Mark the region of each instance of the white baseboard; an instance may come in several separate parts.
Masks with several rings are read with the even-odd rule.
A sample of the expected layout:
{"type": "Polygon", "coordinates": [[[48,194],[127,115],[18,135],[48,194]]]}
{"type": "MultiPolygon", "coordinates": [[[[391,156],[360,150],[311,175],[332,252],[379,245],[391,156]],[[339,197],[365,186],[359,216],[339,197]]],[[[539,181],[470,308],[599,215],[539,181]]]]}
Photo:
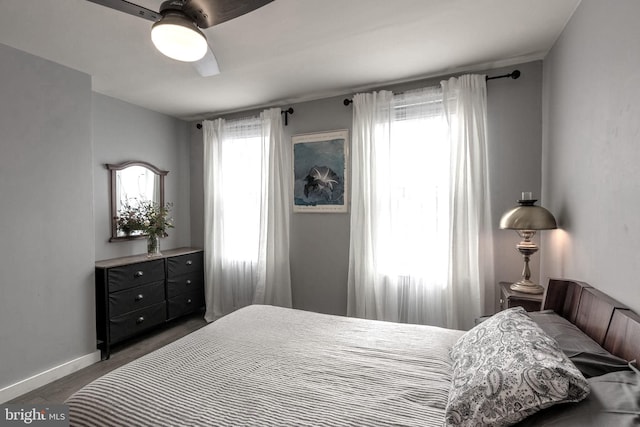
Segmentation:
{"type": "Polygon", "coordinates": [[[8,386],[0,389],[0,404],[6,402],[45,385],[97,362],[101,360],[100,351],[94,352],[69,361],[8,386]]]}

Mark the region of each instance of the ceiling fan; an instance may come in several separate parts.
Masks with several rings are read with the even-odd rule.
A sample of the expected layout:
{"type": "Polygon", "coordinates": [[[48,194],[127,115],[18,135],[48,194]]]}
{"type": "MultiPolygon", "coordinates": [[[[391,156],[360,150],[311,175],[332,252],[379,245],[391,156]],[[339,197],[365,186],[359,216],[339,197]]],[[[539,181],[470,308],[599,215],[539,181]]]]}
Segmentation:
{"type": "Polygon", "coordinates": [[[259,8],[274,0],[167,0],[162,3],[158,12],[146,8],[125,0],[88,0],[88,1],[152,21],[151,37],[154,44],[159,51],[170,58],[186,62],[192,62],[200,75],[205,77],[215,75],[220,73],[217,61],[201,30],[233,19],[259,8]]]}

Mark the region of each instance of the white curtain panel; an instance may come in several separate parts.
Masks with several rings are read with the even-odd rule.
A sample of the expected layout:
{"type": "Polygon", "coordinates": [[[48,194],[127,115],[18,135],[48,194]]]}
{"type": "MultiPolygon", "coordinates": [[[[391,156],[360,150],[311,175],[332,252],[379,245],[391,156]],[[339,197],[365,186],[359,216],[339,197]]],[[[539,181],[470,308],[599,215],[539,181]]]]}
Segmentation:
{"type": "Polygon", "coordinates": [[[385,91],[355,95],[353,124],[351,228],[348,288],[348,315],[390,321],[436,325],[452,328],[468,328],[481,312],[487,270],[479,265],[484,255],[491,256],[478,250],[479,232],[485,229],[475,223],[484,221],[486,194],[486,106],[476,113],[465,112],[455,100],[463,89],[453,91],[451,80],[447,86],[420,89],[397,95],[385,91]],[[473,116],[474,128],[461,132],[458,118],[473,116]],[[467,137],[460,143],[460,135],[467,137]]]}
{"type": "Polygon", "coordinates": [[[292,204],[291,186],[293,181],[292,147],[284,137],[281,111],[278,107],[261,112],[261,121],[262,139],[269,147],[268,153],[263,156],[264,172],[266,177],[261,209],[260,244],[258,269],[259,273],[253,303],[276,305],[284,307],[292,307],[290,264],[290,219],[292,204]]]}
{"type": "Polygon", "coordinates": [[[386,91],[357,94],[353,96],[353,117],[351,158],[352,166],[352,183],[348,285],[348,315],[362,318],[397,321],[398,315],[394,308],[397,304],[397,297],[391,292],[386,292],[382,276],[377,271],[376,267],[381,241],[379,235],[381,216],[388,208],[389,190],[387,185],[390,172],[386,161],[380,161],[379,157],[389,157],[390,133],[393,93],[386,91]]]}
{"type": "Polygon", "coordinates": [[[219,119],[203,122],[204,160],[205,293],[206,307],[205,320],[212,321],[240,308],[254,303],[291,307],[291,290],[289,260],[290,195],[286,183],[290,181],[291,163],[288,159],[289,149],[283,137],[280,109],[271,109],[263,112],[261,116],[232,120],[219,119]]]}
{"type": "Polygon", "coordinates": [[[452,154],[451,159],[451,186],[450,205],[451,214],[449,274],[447,325],[452,328],[467,329],[473,325],[474,319],[480,315],[484,307],[485,285],[494,286],[493,251],[487,139],[487,100],[486,79],[485,75],[464,75],[441,82],[445,112],[450,128],[452,154]]]}

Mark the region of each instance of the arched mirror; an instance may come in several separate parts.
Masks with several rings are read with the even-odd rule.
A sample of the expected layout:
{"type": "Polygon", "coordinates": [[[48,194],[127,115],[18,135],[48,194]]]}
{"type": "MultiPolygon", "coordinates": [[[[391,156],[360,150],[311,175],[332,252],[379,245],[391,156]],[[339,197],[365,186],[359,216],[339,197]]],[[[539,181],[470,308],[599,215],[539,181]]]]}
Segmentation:
{"type": "Polygon", "coordinates": [[[110,171],[110,183],[111,237],[108,241],[128,240],[145,237],[141,230],[126,230],[118,226],[118,216],[128,207],[135,207],[143,202],[151,201],[164,207],[164,177],[169,173],[147,162],[139,161],[129,161],[118,164],[106,164],[106,168],[110,171]]]}

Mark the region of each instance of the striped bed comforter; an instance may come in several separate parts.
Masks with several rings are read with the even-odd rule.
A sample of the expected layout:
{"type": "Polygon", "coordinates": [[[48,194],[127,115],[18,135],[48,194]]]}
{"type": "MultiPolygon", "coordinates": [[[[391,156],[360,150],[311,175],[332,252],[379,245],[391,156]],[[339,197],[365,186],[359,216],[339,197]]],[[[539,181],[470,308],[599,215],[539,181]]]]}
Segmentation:
{"type": "Polygon", "coordinates": [[[462,332],[434,327],[393,323],[327,315],[277,307],[253,305],[239,310],[179,340],[107,374],[81,389],[67,400],[72,426],[420,426],[442,426],[450,383],[451,365],[448,352],[462,332]]]}

